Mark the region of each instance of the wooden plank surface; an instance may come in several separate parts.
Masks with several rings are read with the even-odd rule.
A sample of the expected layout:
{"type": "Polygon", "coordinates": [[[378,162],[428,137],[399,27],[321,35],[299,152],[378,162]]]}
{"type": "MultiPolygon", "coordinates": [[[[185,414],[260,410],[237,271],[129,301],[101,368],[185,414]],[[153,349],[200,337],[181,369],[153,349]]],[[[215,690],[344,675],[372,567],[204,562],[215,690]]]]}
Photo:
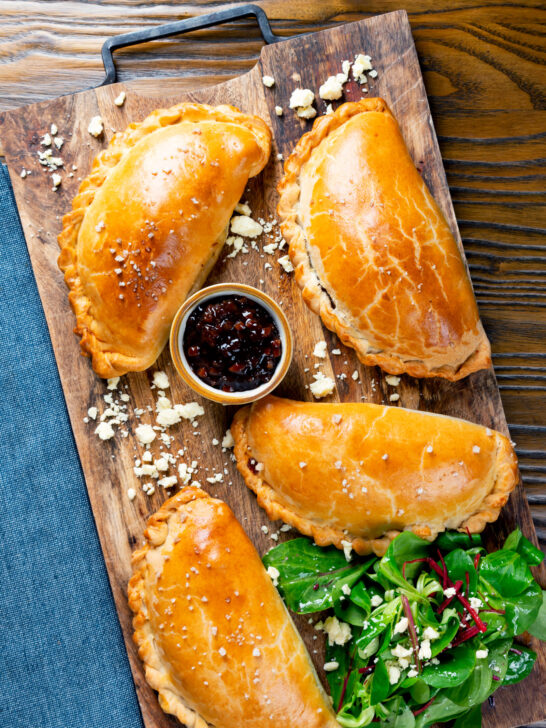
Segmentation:
{"type": "MultiPolygon", "coordinates": [[[[522,474],[539,538],[546,544],[546,286],[545,206],[546,111],[541,100],[545,96],[546,14],[542,0],[517,0],[508,4],[490,0],[450,0],[440,3],[429,0],[412,0],[406,3],[450,188],[484,324],[490,338],[502,399],[520,460],[522,474]]],[[[135,3],[129,0],[0,1],[0,111],[97,86],[104,76],[100,55],[101,44],[112,35],[218,10],[233,3],[202,0],[186,3],[170,0],[159,3],[135,3]]],[[[217,83],[249,70],[256,62],[263,43],[254,22],[243,21],[116,53],[122,80],[132,79],[145,94],[162,94],[161,85],[147,76],[169,77],[174,91],[217,83]]],[[[314,3],[307,0],[260,0],[278,34],[291,35],[325,28],[400,7],[394,0],[323,0],[314,3]]]]}
{"type": "MultiPolygon", "coordinates": [[[[177,82],[163,81],[154,94],[137,92],[134,84],[125,84],[129,96],[122,110],[112,103],[121,86],[104,88],[3,115],[1,132],[27,239],[56,354],[67,402],[137,686],[144,718],[148,726],[172,725],[159,709],[154,694],[146,687],[130,637],[130,623],[125,594],[130,552],[142,530],[144,519],[165,497],[161,492],[150,498],[141,492],[131,504],[125,496],[127,488],[136,486],[132,468],[139,446],[132,436],[100,444],[83,421],[88,407],[100,400],[106,389],[79,355],[77,343],[70,333],[73,323],[62,278],[56,267],[57,241],[61,213],[67,210],[81,175],[87,172],[93,157],[103,144],[91,138],[86,131],[89,119],[98,112],[105,118],[108,139],[112,128],[122,129],[128,121],[141,119],[160,103],[166,105],[180,101],[177,82]],[[53,192],[36,160],[41,138],[53,122],[66,140],[62,153],[66,169],[77,166],[74,177],[65,176],[60,190],[53,192]],[[21,167],[34,170],[24,181],[19,175],[21,167]]],[[[302,85],[317,89],[327,76],[339,70],[342,60],[362,51],[372,54],[379,74],[372,91],[387,98],[400,122],[410,149],[455,231],[455,219],[409,29],[401,13],[263,49],[260,64],[249,73],[216,87],[189,93],[186,98],[212,103],[229,102],[269,120],[278,145],[263,176],[251,184],[248,197],[255,217],[274,214],[276,181],[281,170],[275,154],[288,152],[306,125],[288,112],[281,120],[273,113],[276,102],[286,107],[294,82],[290,74],[300,73],[302,85]],[[264,71],[278,79],[274,91],[265,90],[259,79],[264,71]]],[[[301,344],[281,393],[303,399],[310,397],[304,387],[311,375],[304,373],[315,342],[325,336],[331,348],[336,345],[334,336],[323,332],[319,320],[306,309],[293,280],[277,268],[265,274],[260,255],[220,260],[209,281],[246,280],[285,302],[285,309],[301,344]]],[[[186,446],[185,459],[201,461],[201,479],[206,476],[205,468],[231,471],[225,480],[234,483],[214,486],[210,490],[229,502],[262,553],[274,543],[260,529],[269,524],[226,457],[210,444],[214,437],[221,439],[232,413],[206,402],[206,416],[200,421],[197,438],[189,422],[176,427],[173,450],[186,446]]],[[[405,377],[399,389],[402,405],[462,416],[507,431],[493,372],[482,372],[455,384],[437,381],[418,382],[405,377]]],[[[349,402],[364,395],[368,401],[384,402],[388,391],[380,370],[362,367],[348,349],[342,357],[334,357],[321,368],[325,373],[348,374],[348,379],[338,381],[338,398],[349,402]],[[360,379],[354,383],[349,374],[357,368],[360,379]]],[[[542,652],[537,670],[522,692],[516,687],[502,692],[495,713],[487,716],[487,724],[501,727],[543,718],[544,704],[523,699],[526,691],[538,690],[544,676],[545,658],[542,652]]],[[[175,376],[167,353],[151,372],[125,377],[131,396],[130,410],[155,404],[150,384],[152,372],[160,368],[170,372],[172,400],[180,402],[196,399],[175,376]]],[[[524,499],[518,492],[489,536],[497,541],[518,521],[529,534],[532,526],[524,499]]],[[[315,646],[304,620],[298,622],[311,649],[315,646]]],[[[346,98],[359,98],[360,88],[349,83],[346,98]]],[[[321,664],[320,653],[312,656],[321,664]]]]}

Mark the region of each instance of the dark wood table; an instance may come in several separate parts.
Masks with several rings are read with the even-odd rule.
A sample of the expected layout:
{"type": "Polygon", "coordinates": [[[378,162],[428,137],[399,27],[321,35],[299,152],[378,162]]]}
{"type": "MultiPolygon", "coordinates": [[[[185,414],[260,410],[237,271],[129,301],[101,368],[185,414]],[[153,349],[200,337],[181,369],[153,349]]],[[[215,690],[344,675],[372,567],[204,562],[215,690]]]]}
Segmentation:
{"type": "MultiPolygon", "coordinates": [[[[546,543],[546,246],[543,233],[546,227],[546,68],[546,10],[540,0],[501,4],[490,1],[456,0],[444,2],[421,0],[406,3],[482,318],[492,344],[498,381],[539,538],[546,543]]],[[[167,0],[161,3],[103,2],[0,2],[0,110],[30,103],[98,85],[104,76],[99,50],[106,37],[228,7],[229,3],[201,1],[183,4],[167,0]]],[[[262,42],[254,22],[243,21],[116,53],[120,79],[139,78],[148,93],[158,88],[157,77],[183,77],[177,84],[180,89],[216,83],[248,70],[256,61],[262,42]]],[[[277,34],[288,35],[312,31],[402,7],[391,0],[294,0],[264,0],[258,3],[265,9],[277,34]]]]}
{"type": "MultiPolygon", "coordinates": [[[[546,544],[546,245],[543,234],[546,227],[546,109],[546,10],[540,0],[530,0],[504,4],[477,0],[407,0],[408,11],[481,314],[492,345],[498,381],[539,538],[546,544]]],[[[88,2],[0,1],[0,111],[99,85],[104,74],[99,52],[104,41],[111,36],[225,8],[231,4],[201,0],[185,4],[165,0],[160,4],[117,0],[88,2]]],[[[141,78],[140,86],[150,94],[161,87],[157,77],[176,77],[178,89],[214,84],[249,70],[257,59],[262,43],[255,23],[243,21],[127,50],[116,55],[121,80],[141,78]]],[[[404,7],[392,0],[293,0],[263,0],[257,3],[267,12],[276,33],[287,36],[319,29],[404,7]]]]}

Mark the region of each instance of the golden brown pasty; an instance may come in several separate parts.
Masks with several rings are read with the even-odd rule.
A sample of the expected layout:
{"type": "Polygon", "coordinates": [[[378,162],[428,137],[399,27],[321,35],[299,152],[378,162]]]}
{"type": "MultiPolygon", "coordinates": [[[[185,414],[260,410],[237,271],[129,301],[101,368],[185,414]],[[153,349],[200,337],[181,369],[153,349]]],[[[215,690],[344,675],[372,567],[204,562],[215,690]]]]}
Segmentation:
{"type": "Polygon", "coordinates": [[[235,442],[237,465],[247,484],[258,496],[258,502],[272,520],[280,518],[313,538],[320,545],[334,544],[339,548],[348,543],[359,553],[383,554],[391,540],[402,530],[409,530],[429,540],[448,527],[480,532],[487,523],[495,520],[517,482],[517,461],[511,442],[500,433],[456,418],[395,407],[363,403],[306,403],[269,396],[236,413],[231,429],[235,442]]]}
{"type": "Polygon", "coordinates": [[[363,364],[376,365],[393,374],[407,373],[416,377],[440,376],[454,381],[490,365],[490,346],[482,326],[466,269],[451,230],[412,161],[396,121],[383,99],[374,98],[341,105],[335,113],[316,120],[311,132],[302,137],[285,164],[285,174],[279,186],[280,199],[278,209],[297,281],[308,305],[344,343],[354,348],[363,364]]]}
{"type": "Polygon", "coordinates": [[[254,547],[226,504],[209,496],[201,489],[190,487],[171,498],[149,519],[145,546],[133,554],[134,573],[129,584],[129,603],[134,613],[134,636],[149,684],[158,692],[161,707],[190,728],[280,728],[339,728],[328,699],[319,683],[308,654],[254,547]]]}
{"type": "Polygon", "coordinates": [[[262,119],[244,114],[230,106],[213,107],[190,103],[182,103],[174,107],[155,111],[142,122],[131,124],[125,132],[115,135],[109,146],[96,157],[91,172],[82,182],[71,212],[64,217],[59,242],[61,249],[59,264],[70,290],[69,298],[77,319],[76,333],[80,334],[82,351],[91,356],[94,370],[102,377],[110,377],[130,371],[144,370],[154,362],[165,344],[173,316],[188,294],[201,286],[217,258],[224,242],[230,217],[243,192],[248,179],[263,170],[270,153],[270,131],[262,119]]]}

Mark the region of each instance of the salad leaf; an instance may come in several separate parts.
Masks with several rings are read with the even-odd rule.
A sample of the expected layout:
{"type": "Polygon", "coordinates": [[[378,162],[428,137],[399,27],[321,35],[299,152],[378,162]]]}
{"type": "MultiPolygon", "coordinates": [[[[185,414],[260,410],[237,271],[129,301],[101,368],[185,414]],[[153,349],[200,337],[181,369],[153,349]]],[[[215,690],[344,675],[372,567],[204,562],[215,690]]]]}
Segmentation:
{"type": "Polygon", "coordinates": [[[482,547],[482,542],[480,534],[473,534],[469,535],[466,533],[454,531],[445,531],[439,535],[435,543],[441,551],[448,552],[456,548],[468,549],[470,547],[482,547]]]}
{"type": "Polygon", "coordinates": [[[533,583],[534,579],[525,560],[516,552],[503,549],[489,554],[480,560],[480,576],[490,584],[501,596],[513,597],[521,593],[533,583]]]}
{"type": "Polygon", "coordinates": [[[475,648],[462,644],[459,649],[447,652],[445,656],[441,656],[439,665],[431,664],[424,668],[421,677],[430,686],[439,688],[456,686],[464,682],[470,675],[476,664],[476,652],[475,648]]]}
{"type": "Polygon", "coordinates": [[[546,640],[546,591],[542,591],[542,602],[535,620],[527,629],[532,635],[542,640],[546,640]]]}
{"type": "Polygon", "coordinates": [[[463,587],[463,591],[466,587],[467,574],[468,574],[469,584],[469,590],[471,594],[476,591],[478,580],[477,572],[474,566],[474,562],[468,553],[459,548],[449,552],[445,558],[445,564],[452,582],[462,581],[463,587]]]}
{"type": "Polygon", "coordinates": [[[350,652],[344,646],[327,644],[326,661],[329,662],[335,661],[339,664],[339,668],[330,672],[326,672],[326,676],[333,702],[334,708],[337,708],[340,702],[345,681],[349,679],[349,674],[353,667],[350,652]]]}
{"type": "Polygon", "coordinates": [[[458,717],[455,722],[453,728],[481,728],[482,722],[481,705],[477,705],[464,714],[458,717]]]}
{"type": "Polygon", "coordinates": [[[430,548],[430,544],[409,531],[405,531],[392,541],[378,566],[378,571],[383,577],[404,590],[405,593],[418,601],[426,602],[425,598],[409,583],[408,579],[413,578],[422,567],[422,563],[415,561],[426,557],[430,548]],[[406,563],[405,576],[402,574],[406,563]]]}
{"type": "Polygon", "coordinates": [[[425,728],[425,726],[430,726],[438,722],[445,722],[459,715],[467,713],[467,709],[453,702],[444,693],[440,693],[434,698],[434,702],[416,717],[415,728],[425,728]]]}
{"type": "Polygon", "coordinates": [[[508,653],[512,643],[512,638],[499,640],[487,646],[488,652],[488,662],[492,672],[492,684],[490,690],[490,694],[494,692],[504,679],[507,670],[508,662],[508,653]]]}
{"type": "Polygon", "coordinates": [[[374,705],[383,701],[387,698],[390,687],[389,677],[386,665],[383,660],[379,658],[374,671],[371,684],[370,704],[374,705]]]}
{"type": "Polygon", "coordinates": [[[358,649],[364,649],[372,640],[383,632],[397,617],[401,610],[401,599],[399,597],[390,602],[386,602],[374,610],[367,621],[360,636],[356,642],[358,649]]]}
{"type": "Polygon", "coordinates": [[[475,667],[465,681],[455,687],[447,689],[445,693],[448,698],[455,703],[463,707],[468,708],[481,703],[487,698],[490,693],[490,689],[492,680],[492,672],[489,666],[487,658],[483,658],[476,661],[475,667]]]}
{"type": "Polygon", "coordinates": [[[528,565],[538,565],[544,560],[544,555],[541,550],[534,546],[522,533],[518,526],[507,538],[503,547],[504,550],[511,550],[516,552],[525,560],[528,565]]]}
{"type": "Polygon", "coordinates": [[[522,633],[532,626],[538,615],[543,602],[542,591],[536,582],[533,582],[527,590],[513,599],[509,599],[505,598],[505,603],[506,619],[512,635],[517,635],[522,633]]]}
{"type": "Polygon", "coordinates": [[[290,609],[298,613],[312,613],[333,606],[335,593],[339,597],[342,593],[341,588],[343,584],[351,586],[358,581],[375,558],[373,557],[363,563],[359,561],[354,564],[346,561],[344,554],[334,547],[322,549],[304,538],[298,538],[279,545],[267,553],[262,559],[266,568],[274,567],[279,571],[278,588],[290,609]],[[332,591],[339,586],[339,593],[332,591]]]}
{"type": "Polygon", "coordinates": [[[506,673],[502,684],[507,685],[514,684],[524,679],[532,671],[536,658],[536,653],[528,648],[519,645],[509,650],[508,655],[508,661],[506,673]]]}

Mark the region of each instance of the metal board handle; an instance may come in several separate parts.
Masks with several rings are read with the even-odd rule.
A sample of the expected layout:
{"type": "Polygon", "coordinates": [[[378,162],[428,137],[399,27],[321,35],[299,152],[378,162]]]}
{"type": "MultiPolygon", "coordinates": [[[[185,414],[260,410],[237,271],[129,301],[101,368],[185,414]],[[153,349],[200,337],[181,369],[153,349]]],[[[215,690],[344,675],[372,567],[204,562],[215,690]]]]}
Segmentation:
{"type": "Polygon", "coordinates": [[[217,12],[161,25],[154,28],[132,32],[111,37],[103,44],[101,54],[106,74],[101,86],[117,82],[117,72],[113,56],[113,52],[119,49],[138,44],[181,34],[186,32],[205,28],[231,21],[248,17],[255,17],[266,45],[289,39],[273,33],[266,14],[262,8],[253,3],[217,12]]]}

